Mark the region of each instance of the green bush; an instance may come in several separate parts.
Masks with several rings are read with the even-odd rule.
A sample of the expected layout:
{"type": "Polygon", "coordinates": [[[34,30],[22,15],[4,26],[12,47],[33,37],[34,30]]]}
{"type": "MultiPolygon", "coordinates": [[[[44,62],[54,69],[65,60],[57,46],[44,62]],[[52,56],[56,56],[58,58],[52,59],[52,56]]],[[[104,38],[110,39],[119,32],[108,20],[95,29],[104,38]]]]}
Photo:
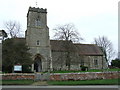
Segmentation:
{"type": "Polygon", "coordinates": [[[80,65],[82,66],[80,66],[82,71],[88,71],[88,67],[86,66],[80,65]]]}
{"type": "Polygon", "coordinates": [[[33,66],[29,65],[23,65],[22,68],[22,72],[25,73],[32,73],[31,68],[33,66]]]}

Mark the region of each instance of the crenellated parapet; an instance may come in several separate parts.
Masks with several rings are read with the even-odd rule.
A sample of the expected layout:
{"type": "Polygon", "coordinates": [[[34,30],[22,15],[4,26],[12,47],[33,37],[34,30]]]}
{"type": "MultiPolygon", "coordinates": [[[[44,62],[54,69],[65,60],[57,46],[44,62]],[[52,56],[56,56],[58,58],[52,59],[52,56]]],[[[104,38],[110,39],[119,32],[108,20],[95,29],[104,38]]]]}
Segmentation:
{"type": "MultiPolygon", "coordinates": [[[[31,12],[29,11],[40,13],[47,13],[47,9],[40,8],[38,7],[39,8],[33,7],[29,7],[28,13],[31,12]]],[[[28,15],[27,13],[27,17],[28,15]]]]}

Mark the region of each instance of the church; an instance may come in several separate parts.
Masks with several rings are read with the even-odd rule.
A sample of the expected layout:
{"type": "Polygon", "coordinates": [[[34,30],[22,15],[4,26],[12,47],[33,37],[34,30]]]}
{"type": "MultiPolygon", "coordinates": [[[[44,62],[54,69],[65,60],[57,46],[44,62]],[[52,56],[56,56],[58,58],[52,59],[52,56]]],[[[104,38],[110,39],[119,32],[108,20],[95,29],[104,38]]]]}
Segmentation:
{"type": "MultiPolygon", "coordinates": [[[[30,6],[27,15],[27,29],[25,33],[25,37],[26,43],[30,49],[29,51],[32,55],[32,59],[34,60],[34,64],[32,64],[32,71],[41,72],[41,71],[56,70],[66,70],[68,69],[68,65],[66,63],[66,55],[67,51],[65,47],[62,45],[65,45],[66,41],[60,40],[50,40],[49,33],[49,28],[47,25],[47,9],[31,7],[30,6]]],[[[101,48],[96,45],[92,44],[86,44],[74,43],[70,42],[70,44],[69,44],[71,49],[70,54],[70,62],[69,60],[70,66],[70,70],[80,70],[81,68],[80,66],[82,65],[87,67],[90,69],[102,69],[107,68],[106,61],[104,57],[104,55],[101,48]]]]}
{"type": "MultiPolygon", "coordinates": [[[[25,32],[25,39],[26,43],[30,49],[29,51],[32,55],[32,60],[33,58],[34,62],[32,65],[32,71],[39,72],[51,70],[68,70],[68,66],[66,63],[67,54],[67,50],[63,45],[67,44],[66,43],[66,41],[60,40],[50,40],[49,33],[49,28],[47,25],[47,9],[31,7],[30,6],[27,15],[27,29],[25,32]]],[[[69,59],[70,59],[69,63],[70,67],[70,70],[80,70],[81,68],[80,66],[82,65],[88,67],[88,69],[103,69],[107,67],[103,52],[102,52],[101,48],[96,45],[92,44],[85,44],[69,42],[70,47],[71,49],[69,55],[70,55],[69,59]]]]}

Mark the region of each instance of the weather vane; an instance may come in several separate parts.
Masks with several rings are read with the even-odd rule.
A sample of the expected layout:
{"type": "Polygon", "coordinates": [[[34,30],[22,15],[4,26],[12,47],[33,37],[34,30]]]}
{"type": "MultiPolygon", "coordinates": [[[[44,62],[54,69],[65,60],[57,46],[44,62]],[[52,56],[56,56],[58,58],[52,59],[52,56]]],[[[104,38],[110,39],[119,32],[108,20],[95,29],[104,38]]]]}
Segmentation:
{"type": "Polygon", "coordinates": [[[37,0],[36,1],[36,8],[37,6],[37,2],[38,4],[37,0]]]}

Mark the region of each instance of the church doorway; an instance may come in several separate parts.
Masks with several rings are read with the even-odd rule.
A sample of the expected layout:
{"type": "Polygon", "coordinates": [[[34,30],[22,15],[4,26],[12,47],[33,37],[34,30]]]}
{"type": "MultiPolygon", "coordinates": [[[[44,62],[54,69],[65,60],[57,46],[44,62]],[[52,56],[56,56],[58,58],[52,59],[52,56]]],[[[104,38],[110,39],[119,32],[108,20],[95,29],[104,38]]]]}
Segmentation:
{"type": "Polygon", "coordinates": [[[34,62],[34,70],[37,72],[41,72],[42,70],[42,64],[41,57],[38,55],[36,55],[34,62]]]}

